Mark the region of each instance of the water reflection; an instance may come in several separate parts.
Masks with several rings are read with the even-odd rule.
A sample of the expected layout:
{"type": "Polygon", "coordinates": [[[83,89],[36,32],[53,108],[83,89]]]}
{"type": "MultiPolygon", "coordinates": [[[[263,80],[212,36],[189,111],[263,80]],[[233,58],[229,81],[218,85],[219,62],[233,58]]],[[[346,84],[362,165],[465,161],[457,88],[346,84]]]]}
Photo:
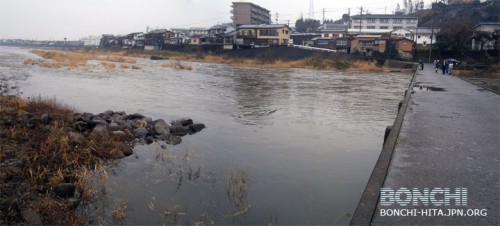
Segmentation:
{"type": "Polygon", "coordinates": [[[1,62],[16,62],[16,73],[31,75],[20,85],[27,96],[46,95],[75,106],[83,111],[100,112],[110,109],[141,113],[156,119],[170,120],[187,116],[208,126],[202,133],[184,137],[181,144],[164,148],[158,143],[136,147],[133,156],[126,158],[115,166],[110,176],[106,223],[113,223],[112,210],[118,203],[126,201],[125,224],[192,224],[196,223],[235,224],[346,224],[357,203],[381,149],[385,127],[393,122],[396,115],[398,102],[402,99],[411,75],[374,73],[366,74],[298,69],[273,69],[235,68],[217,64],[191,63],[193,71],[167,69],[147,59],[137,59],[137,64],[144,70],[127,70],[117,69],[109,72],[97,69],[48,69],[22,65],[23,57],[11,58],[7,55],[0,55],[1,62]],[[231,194],[230,180],[237,184],[231,188],[246,188],[244,195],[231,194]],[[244,172],[245,180],[231,180],[233,172],[244,172]]]}

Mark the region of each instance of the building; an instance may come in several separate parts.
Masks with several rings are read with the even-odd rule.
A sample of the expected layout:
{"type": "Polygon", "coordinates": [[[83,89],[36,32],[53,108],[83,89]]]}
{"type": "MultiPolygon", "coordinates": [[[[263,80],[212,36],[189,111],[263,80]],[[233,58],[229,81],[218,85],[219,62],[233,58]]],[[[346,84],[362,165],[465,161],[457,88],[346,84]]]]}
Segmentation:
{"type": "Polygon", "coordinates": [[[430,44],[435,44],[436,42],[436,36],[440,31],[440,29],[436,28],[432,29],[432,28],[419,27],[411,31],[413,32],[414,36],[412,39],[416,42],[418,48],[419,47],[423,47],[430,46],[430,44]]]}
{"type": "Polygon", "coordinates": [[[347,33],[348,26],[343,24],[325,23],[323,25],[318,28],[318,32],[320,32],[321,33],[323,38],[335,38],[344,37],[347,33]]]}
{"type": "Polygon", "coordinates": [[[262,7],[252,3],[248,2],[233,2],[231,8],[232,6],[231,14],[232,12],[232,17],[233,25],[237,27],[246,24],[270,24],[271,20],[270,11],[262,7]]]}
{"type": "Polygon", "coordinates": [[[99,47],[100,45],[102,36],[89,36],[81,39],[80,40],[83,44],[84,47],[95,48],[99,47]]]}
{"type": "Polygon", "coordinates": [[[262,24],[260,25],[242,25],[238,28],[238,32],[235,40],[235,44],[240,47],[268,46],[277,46],[288,45],[290,40],[290,35],[291,31],[287,24],[262,24]]]}
{"type": "Polygon", "coordinates": [[[290,35],[291,38],[290,43],[292,43],[295,45],[307,45],[303,43],[311,40],[316,37],[321,37],[321,34],[315,33],[294,33],[290,35]]]}
{"type": "Polygon", "coordinates": [[[389,33],[394,30],[401,29],[413,30],[413,29],[417,28],[418,22],[418,18],[413,16],[406,15],[400,14],[368,14],[364,15],[356,15],[351,17],[351,26],[348,30],[348,34],[384,34],[389,33]]]}
{"type": "Polygon", "coordinates": [[[144,35],[144,49],[147,50],[161,50],[166,44],[170,44],[170,40],[173,36],[173,34],[171,31],[164,29],[157,29],[149,32],[144,35]]]}
{"type": "Polygon", "coordinates": [[[351,53],[355,53],[356,52],[371,56],[372,53],[377,51],[381,53],[385,52],[386,46],[386,39],[383,38],[382,35],[357,35],[351,42],[351,53]]]}
{"type": "Polygon", "coordinates": [[[498,49],[499,45],[498,38],[497,39],[493,38],[493,34],[496,33],[498,35],[500,32],[500,23],[496,22],[483,22],[473,26],[473,35],[472,39],[471,48],[473,50],[487,50],[498,49]]]}

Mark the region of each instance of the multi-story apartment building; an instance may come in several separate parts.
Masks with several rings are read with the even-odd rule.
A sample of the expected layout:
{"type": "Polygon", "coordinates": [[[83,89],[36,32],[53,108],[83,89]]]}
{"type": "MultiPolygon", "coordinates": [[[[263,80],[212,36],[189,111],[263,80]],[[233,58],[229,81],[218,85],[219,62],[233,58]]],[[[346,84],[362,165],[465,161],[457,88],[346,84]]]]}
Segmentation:
{"type": "Polygon", "coordinates": [[[262,7],[257,5],[250,2],[233,2],[231,11],[232,15],[231,19],[232,19],[234,25],[237,27],[244,24],[270,24],[271,20],[270,11],[262,7]]]}
{"type": "Polygon", "coordinates": [[[348,30],[348,33],[353,34],[377,34],[388,33],[393,30],[399,29],[403,29],[412,30],[416,28],[418,24],[418,18],[413,16],[398,14],[368,14],[364,15],[356,15],[351,17],[351,26],[348,30]]]}

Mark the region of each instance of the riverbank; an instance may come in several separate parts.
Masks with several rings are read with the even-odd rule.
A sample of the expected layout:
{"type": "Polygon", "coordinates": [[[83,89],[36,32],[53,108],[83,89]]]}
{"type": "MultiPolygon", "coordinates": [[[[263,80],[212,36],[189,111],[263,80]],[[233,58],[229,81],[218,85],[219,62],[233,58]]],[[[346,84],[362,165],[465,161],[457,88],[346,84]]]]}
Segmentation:
{"type": "Polygon", "coordinates": [[[125,50],[33,50],[32,52],[46,59],[52,60],[49,62],[41,62],[31,59],[26,59],[25,64],[38,64],[43,67],[59,68],[62,67],[74,68],[91,66],[88,62],[92,60],[99,60],[105,62],[100,64],[107,69],[122,68],[132,68],[135,63],[134,58],[149,58],[154,55],[156,59],[166,59],[178,62],[173,64],[164,64],[164,67],[171,67],[179,69],[186,69],[190,70],[190,66],[180,66],[179,61],[227,64],[236,67],[273,68],[300,68],[324,70],[357,71],[355,72],[374,72],[393,71],[393,69],[378,66],[376,60],[362,59],[353,60],[340,58],[334,55],[327,57],[320,55],[315,55],[311,57],[306,57],[302,59],[292,60],[277,59],[269,57],[243,58],[220,55],[214,55],[203,53],[189,54],[191,53],[181,53],[169,51],[157,51],[153,52],[149,51],[125,50]]]}
{"type": "MultiPolygon", "coordinates": [[[[161,141],[174,145],[182,141],[181,136],[201,131],[205,126],[188,119],[176,120],[170,125],[163,120],[153,120],[139,114],[127,114],[123,112],[107,111],[96,115],[89,113],[77,113],[71,106],[63,105],[52,99],[44,99],[38,98],[27,100],[14,96],[0,95],[0,165],[2,169],[0,173],[0,188],[1,192],[0,207],[0,224],[17,224],[23,222],[29,224],[89,224],[90,218],[87,208],[96,208],[105,194],[108,177],[108,167],[115,160],[132,155],[134,144],[161,141]]],[[[8,83],[3,83],[3,91],[8,87],[8,83]]]]}
{"type": "Polygon", "coordinates": [[[494,66],[487,70],[455,70],[451,73],[456,76],[467,80],[473,83],[478,85],[492,90],[498,92],[496,93],[500,93],[500,70],[498,66],[494,66]]]}

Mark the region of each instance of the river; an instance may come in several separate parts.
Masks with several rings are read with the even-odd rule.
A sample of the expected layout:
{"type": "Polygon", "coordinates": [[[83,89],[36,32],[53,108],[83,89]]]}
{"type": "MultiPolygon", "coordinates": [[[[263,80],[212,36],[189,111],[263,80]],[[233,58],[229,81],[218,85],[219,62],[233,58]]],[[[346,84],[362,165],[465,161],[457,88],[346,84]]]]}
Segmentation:
{"type": "Polygon", "coordinates": [[[159,66],[163,62],[137,59],[137,64],[141,69],[106,69],[98,67],[74,69],[55,69],[21,64],[25,58],[38,58],[24,49],[0,47],[0,76],[19,88],[14,91],[25,97],[38,96],[56,97],[59,101],[74,106],[79,110],[97,113],[107,110],[123,110],[129,113],[137,112],[153,118],[168,121],[184,117],[189,117],[208,126],[202,132],[184,137],[181,145],[161,147],[160,143],[136,146],[134,154],[112,165],[101,221],[112,222],[111,211],[118,202],[127,202],[124,221],[128,224],[185,224],[213,222],[217,224],[348,224],[362,193],[381,150],[385,127],[392,124],[396,116],[398,105],[411,78],[410,74],[390,73],[363,73],[298,69],[267,69],[236,67],[220,64],[186,62],[194,70],[178,70],[159,66]],[[242,212],[235,211],[234,202],[228,196],[230,172],[245,176],[246,188],[241,200],[249,208],[242,212]]]}

